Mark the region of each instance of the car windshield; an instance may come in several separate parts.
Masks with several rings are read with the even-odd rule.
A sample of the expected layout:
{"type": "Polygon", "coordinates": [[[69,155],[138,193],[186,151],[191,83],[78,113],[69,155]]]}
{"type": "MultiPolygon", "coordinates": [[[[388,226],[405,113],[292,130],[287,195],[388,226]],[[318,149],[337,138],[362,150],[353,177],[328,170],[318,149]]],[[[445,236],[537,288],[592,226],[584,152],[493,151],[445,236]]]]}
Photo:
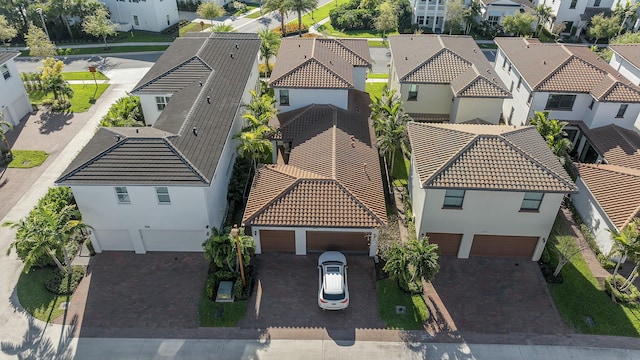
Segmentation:
{"type": "Polygon", "coordinates": [[[340,268],[339,266],[326,266],[326,272],[329,274],[339,274],[341,273],[340,268]]]}

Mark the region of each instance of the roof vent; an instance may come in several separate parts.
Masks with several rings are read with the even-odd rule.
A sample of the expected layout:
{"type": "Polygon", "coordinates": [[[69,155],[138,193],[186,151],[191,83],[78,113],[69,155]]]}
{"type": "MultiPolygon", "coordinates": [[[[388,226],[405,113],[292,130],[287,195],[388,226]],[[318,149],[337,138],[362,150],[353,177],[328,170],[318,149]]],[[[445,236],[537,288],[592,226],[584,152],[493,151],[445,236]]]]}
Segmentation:
{"type": "Polygon", "coordinates": [[[235,48],[238,49],[239,49],[239,47],[238,43],[235,43],[235,48]]]}
{"type": "Polygon", "coordinates": [[[529,48],[530,47],[528,43],[526,44],[526,48],[529,48]]]}
{"type": "Polygon", "coordinates": [[[351,147],[354,148],[355,148],[355,136],[353,135],[350,136],[351,143],[351,147]]]}
{"type": "Polygon", "coordinates": [[[208,104],[211,104],[211,100],[210,96],[207,96],[206,99],[208,104]]]}
{"type": "Polygon", "coordinates": [[[198,136],[198,131],[196,127],[193,127],[192,132],[194,136],[198,136]]]}
{"type": "Polygon", "coordinates": [[[308,57],[305,55],[303,55],[304,59],[306,59],[308,57]]]}
{"type": "Polygon", "coordinates": [[[139,133],[139,129],[137,128],[135,129],[136,133],[139,133]]]}
{"type": "Polygon", "coordinates": [[[120,141],[121,140],[121,136],[119,135],[115,135],[114,138],[116,142],[116,143],[120,141]]]}
{"type": "Polygon", "coordinates": [[[543,65],[546,65],[546,60],[543,60],[543,65]]]}
{"type": "Polygon", "coordinates": [[[203,85],[202,81],[199,81],[199,86],[202,87],[203,85]]]}
{"type": "Polygon", "coordinates": [[[333,64],[332,60],[331,59],[329,62],[332,66],[333,64]]]}
{"type": "Polygon", "coordinates": [[[230,55],[231,58],[234,58],[234,54],[232,52],[230,55]]]}
{"type": "Polygon", "coordinates": [[[410,40],[413,40],[413,37],[410,37],[410,40]]]}

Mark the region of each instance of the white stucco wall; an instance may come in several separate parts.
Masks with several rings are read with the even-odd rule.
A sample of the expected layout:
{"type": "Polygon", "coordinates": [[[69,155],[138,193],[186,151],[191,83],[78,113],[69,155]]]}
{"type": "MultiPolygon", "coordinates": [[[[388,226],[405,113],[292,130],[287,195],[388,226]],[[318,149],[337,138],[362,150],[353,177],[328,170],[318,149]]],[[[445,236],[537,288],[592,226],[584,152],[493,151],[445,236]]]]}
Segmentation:
{"type": "Polygon", "coordinates": [[[0,110],[4,115],[4,120],[16,126],[24,116],[31,112],[31,106],[26,92],[13,59],[12,59],[0,65],[6,65],[10,75],[6,80],[0,72],[0,110]]]}
{"type": "Polygon", "coordinates": [[[612,248],[613,243],[610,230],[617,230],[602,208],[601,208],[586,184],[579,177],[576,183],[580,192],[571,195],[571,201],[585,224],[590,229],[594,236],[599,247],[603,254],[609,254],[612,248]]]}
{"type": "Polygon", "coordinates": [[[135,95],[139,96],[144,117],[146,125],[152,126],[156,121],[160,115],[162,111],[158,110],[156,99],[156,96],[171,97],[173,94],[144,94],[132,93],[135,95]]]}
{"type": "Polygon", "coordinates": [[[368,69],[365,67],[354,67],[353,69],[354,83],[355,89],[359,90],[364,92],[365,90],[367,74],[368,69]]]}
{"type": "Polygon", "coordinates": [[[504,99],[502,106],[502,113],[506,123],[509,124],[509,117],[512,108],[515,109],[511,118],[510,124],[519,126],[525,124],[533,112],[527,102],[532,89],[523,77],[519,89],[517,85],[521,77],[517,69],[513,66],[510,67],[511,62],[506,57],[503,51],[499,49],[496,54],[496,58],[494,70],[509,90],[513,82],[512,98],[504,99]]]}
{"type": "Polygon", "coordinates": [[[585,122],[589,128],[595,128],[611,124],[617,125],[627,129],[634,129],[634,125],[640,113],[640,104],[636,103],[629,103],[623,117],[616,117],[618,111],[622,103],[615,103],[601,102],[594,106],[593,116],[590,118],[585,116],[585,122]]]}
{"type": "Polygon", "coordinates": [[[415,227],[417,229],[421,229],[423,221],[424,204],[426,200],[426,193],[421,186],[419,177],[417,173],[415,164],[415,160],[412,153],[411,158],[411,165],[410,172],[408,180],[409,184],[408,188],[412,206],[413,216],[415,227]]]}
{"type": "Polygon", "coordinates": [[[400,84],[400,95],[403,102],[404,110],[409,113],[451,114],[450,113],[452,105],[453,95],[450,85],[446,84],[441,85],[431,84],[418,84],[418,92],[416,101],[407,101],[411,84],[405,83],[400,84]]]}
{"type": "Polygon", "coordinates": [[[609,64],[615,69],[632,82],[636,85],[640,85],[640,69],[637,68],[630,63],[615,52],[614,51],[609,64]]]}
{"type": "MultiPolygon", "coordinates": [[[[551,7],[553,11],[552,12],[556,17],[553,23],[553,27],[554,27],[563,22],[573,21],[573,26],[576,27],[579,25],[580,19],[580,15],[584,13],[584,11],[587,6],[587,0],[578,0],[575,8],[570,10],[571,0],[545,0],[540,2],[540,3],[551,7]]],[[[568,33],[572,30],[568,28],[564,31],[568,33]]]]}
{"type": "Polygon", "coordinates": [[[331,104],[344,109],[348,109],[348,89],[300,89],[296,88],[292,89],[280,88],[274,88],[274,93],[276,100],[276,106],[281,113],[293,110],[313,104],[331,104]],[[287,106],[280,105],[280,97],[279,90],[289,90],[289,105],[287,106]]]}
{"type": "Polygon", "coordinates": [[[499,124],[500,115],[502,110],[503,98],[455,98],[453,104],[450,116],[450,122],[454,123],[459,123],[478,118],[495,124],[499,124]]]}
{"type": "Polygon", "coordinates": [[[179,21],[177,2],[170,0],[140,0],[136,2],[112,0],[99,0],[107,6],[111,15],[111,20],[121,24],[120,30],[127,31],[133,28],[139,30],[158,32],[179,21]],[[134,16],[138,16],[138,26],[134,21],[134,16]],[[169,21],[166,20],[168,15],[169,21]]]}

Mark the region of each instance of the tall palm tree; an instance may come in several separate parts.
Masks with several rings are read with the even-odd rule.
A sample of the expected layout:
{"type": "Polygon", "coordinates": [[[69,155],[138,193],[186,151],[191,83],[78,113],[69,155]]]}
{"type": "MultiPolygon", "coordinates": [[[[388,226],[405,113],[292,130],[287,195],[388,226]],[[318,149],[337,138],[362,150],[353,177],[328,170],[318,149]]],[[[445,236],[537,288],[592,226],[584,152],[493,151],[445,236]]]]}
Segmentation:
{"type": "Polygon", "coordinates": [[[266,138],[271,133],[272,129],[265,125],[262,125],[257,127],[254,131],[246,131],[235,135],[234,138],[241,140],[237,148],[238,153],[242,156],[247,156],[251,158],[254,171],[257,170],[257,166],[258,160],[263,158],[267,155],[269,151],[272,151],[272,142],[266,138]]]}
{"type": "Polygon", "coordinates": [[[316,9],[318,5],[318,0],[285,0],[285,8],[290,11],[294,11],[297,12],[298,22],[298,33],[301,38],[302,35],[302,13],[312,11],[316,9]]]}
{"type": "Polygon", "coordinates": [[[439,263],[438,244],[429,244],[427,236],[420,239],[411,239],[405,245],[398,242],[393,243],[387,256],[386,263],[383,269],[393,278],[397,280],[401,289],[414,293],[418,293],[422,292],[422,280],[431,281],[439,271],[440,267],[439,263]]]}
{"type": "Polygon", "coordinates": [[[632,3],[627,0],[625,5],[618,4],[614,10],[614,14],[619,17],[618,18],[622,19],[620,27],[618,33],[619,35],[623,31],[627,24],[628,20],[634,20],[638,17],[637,10],[640,4],[636,3],[632,3]]]}
{"type": "Polygon", "coordinates": [[[10,157],[12,156],[11,148],[6,136],[6,133],[12,130],[14,126],[10,123],[4,120],[4,113],[0,111],[0,138],[4,144],[7,150],[10,157]]]}
{"type": "Polygon", "coordinates": [[[535,7],[534,12],[536,16],[538,29],[537,37],[540,37],[543,27],[549,22],[553,15],[553,9],[549,6],[544,5],[546,4],[540,4],[539,6],[535,7]]]}
{"type": "Polygon", "coordinates": [[[371,111],[371,117],[373,121],[373,125],[376,136],[380,135],[385,127],[388,116],[396,112],[403,104],[395,90],[390,90],[386,85],[380,98],[374,97],[370,105],[371,111]]]}
{"type": "Polygon", "coordinates": [[[245,106],[246,111],[242,118],[247,119],[247,125],[241,130],[251,132],[256,130],[262,125],[267,126],[270,119],[276,115],[277,111],[276,107],[274,106],[275,102],[274,98],[268,94],[258,95],[255,91],[251,90],[252,100],[250,103],[245,106]]]}
{"type": "MultiPolygon", "coordinates": [[[[622,291],[631,285],[638,268],[638,262],[640,262],[640,219],[636,218],[634,220],[625,225],[621,231],[611,231],[611,237],[614,242],[615,251],[620,256],[613,271],[612,284],[616,289],[622,291]],[[629,276],[623,284],[617,284],[616,279],[621,262],[626,256],[636,261],[636,266],[629,276]]],[[[612,299],[614,299],[614,295],[612,293],[612,299]]]]}
{"type": "Polygon", "coordinates": [[[258,31],[258,35],[259,35],[262,41],[260,48],[260,58],[265,60],[265,72],[268,76],[271,73],[269,65],[269,59],[277,54],[280,41],[280,36],[274,32],[266,27],[258,31]]]}
{"type": "Polygon", "coordinates": [[[287,11],[289,11],[287,4],[287,0],[267,0],[263,5],[262,9],[268,12],[275,11],[279,13],[281,24],[281,30],[282,36],[286,36],[285,17],[287,11]]]}

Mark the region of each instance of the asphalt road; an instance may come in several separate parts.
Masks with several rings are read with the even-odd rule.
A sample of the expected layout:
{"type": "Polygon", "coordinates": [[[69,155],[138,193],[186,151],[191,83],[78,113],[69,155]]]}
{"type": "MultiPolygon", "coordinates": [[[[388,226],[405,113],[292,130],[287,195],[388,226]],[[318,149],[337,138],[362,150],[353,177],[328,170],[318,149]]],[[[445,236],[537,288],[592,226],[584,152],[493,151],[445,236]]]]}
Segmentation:
{"type": "MultiPolygon", "coordinates": [[[[92,55],[84,56],[61,57],[65,64],[65,71],[88,71],[89,66],[96,66],[100,71],[104,71],[114,69],[145,69],[145,71],[154,64],[163,52],[155,52],[153,53],[137,53],[109,56],[92,55]]],[[[17,68],[19,72],[33,72],[38,71],[38,67],[41,66],[41,62],[33,59],[22,57],[15,58],[17,68]]]]}

